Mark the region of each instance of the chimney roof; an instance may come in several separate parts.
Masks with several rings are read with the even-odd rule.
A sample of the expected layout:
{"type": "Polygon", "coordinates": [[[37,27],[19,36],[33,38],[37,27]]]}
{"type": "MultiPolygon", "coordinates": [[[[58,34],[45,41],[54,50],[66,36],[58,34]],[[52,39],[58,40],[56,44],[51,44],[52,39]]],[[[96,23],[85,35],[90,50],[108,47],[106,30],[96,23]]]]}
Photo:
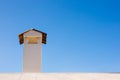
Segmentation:
{"type": "Polygon", "coordinates": [[[24,33],[26,33],[32,30],[35,31],[40,32],[38,33],[42,33],[42,43],[46,44],[46,42],[47,34],[41,31],[37,30],[33,28],[31,29],[26,31],[18,35],[19,39],[19,43],[22,44],[24,43],[24,36],[23,38],[24,33]]]}

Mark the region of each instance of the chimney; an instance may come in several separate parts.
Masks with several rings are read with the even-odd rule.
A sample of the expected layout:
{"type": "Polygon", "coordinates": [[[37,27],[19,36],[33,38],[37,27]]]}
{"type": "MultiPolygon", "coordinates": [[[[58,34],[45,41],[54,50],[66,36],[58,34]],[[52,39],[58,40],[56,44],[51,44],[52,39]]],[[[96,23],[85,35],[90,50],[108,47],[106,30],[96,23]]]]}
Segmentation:
{"type": "Polygon", "coordinates": [[[30,30],[24,32],[20,34],[19,35],[19,40],[20,44],[24,44],[24,48],[23,61],[23,72],[27,73],[31,72],[34,73],[41,72],[42,62],[42,43],[45,44],[46,44],[46,40],[47,34],[38,30],[34,29],[30,29],[30,30]]]}

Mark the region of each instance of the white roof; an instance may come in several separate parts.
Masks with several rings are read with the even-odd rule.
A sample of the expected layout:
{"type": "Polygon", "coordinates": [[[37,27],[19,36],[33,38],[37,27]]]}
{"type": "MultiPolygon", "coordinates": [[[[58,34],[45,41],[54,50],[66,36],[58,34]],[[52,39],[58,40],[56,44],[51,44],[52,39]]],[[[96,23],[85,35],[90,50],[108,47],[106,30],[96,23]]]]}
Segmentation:
{"type": "Polygon", "coordinates": [[[0,76],[0,80],[120,80],[120,74],[118,73],[4,73],[2,74],[1,72],[0,76]]]}

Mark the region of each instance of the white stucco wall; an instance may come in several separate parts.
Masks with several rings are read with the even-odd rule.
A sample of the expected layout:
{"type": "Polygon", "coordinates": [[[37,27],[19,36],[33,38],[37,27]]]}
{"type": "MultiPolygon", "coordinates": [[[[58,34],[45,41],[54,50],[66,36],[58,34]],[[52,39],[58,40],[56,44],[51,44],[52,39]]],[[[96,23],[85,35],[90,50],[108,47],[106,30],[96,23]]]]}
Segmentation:
{"type": "Polygon", "coordinates": [[[22,73],[24,74],[19,73],[15,73],[13,74],[0,74],[0,80],[120,80],[120,74],[118,73],[22,73]]]}
{"type": "Polygon", "coordinates": [[[23,72],[41,72],[42,57],[42,33],[40,33],[32,30],[24,34],[24,47],[23,62],[23,72]],[[41,37],[38,39],[38,43],[36,44],[28,44],[28,38],[31,37],[41,37]]]}

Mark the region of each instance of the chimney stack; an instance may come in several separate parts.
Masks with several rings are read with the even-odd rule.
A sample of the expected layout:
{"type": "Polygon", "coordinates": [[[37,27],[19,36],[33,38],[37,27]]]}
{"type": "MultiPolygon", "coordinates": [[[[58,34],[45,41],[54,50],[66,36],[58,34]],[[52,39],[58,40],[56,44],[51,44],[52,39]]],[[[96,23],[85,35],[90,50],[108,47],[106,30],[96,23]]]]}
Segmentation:
{"type": "Polygon", "coordinates": [[[20,44],[23,44],[24,42],[24,47],[23,62],[23,72],[29,73],[30,72],[34,73],[41,72],[42,62],[42,43],[45,44],[46,44],[46,40],[47,34],[38,30],[34,29],[30,29],[30,30],[24,32],[20,34],[19,35],[19,40],[20,44]]]}

